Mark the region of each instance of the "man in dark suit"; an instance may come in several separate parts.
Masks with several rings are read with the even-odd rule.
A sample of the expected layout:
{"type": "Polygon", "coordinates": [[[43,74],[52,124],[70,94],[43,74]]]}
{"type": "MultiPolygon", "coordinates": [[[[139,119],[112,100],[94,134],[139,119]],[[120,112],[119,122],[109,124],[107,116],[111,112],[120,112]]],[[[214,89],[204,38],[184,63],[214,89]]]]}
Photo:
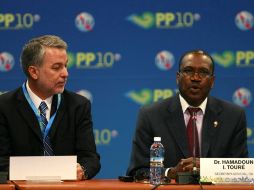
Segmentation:
{"type": "Polygon", "coordinates": [[[165,150],[165,157],[164,161],[165,175],[175,179],[177,172],[192,171],[194,166],[199,168],[199,157],[207,157],[214,158],[218,157],[241,158],[248,157],[246,122],[246,118],[244,110],[238,106],[210,96],[209,93],[214,84],[215,77],[214,74],[214,63],[212,57],[203,51],[191,51],[186,53],[181,57],[179,65],[179,71],[177,72],[176,79],[179,89],[179,93],[175,96],[142,108],[139,113],[135,135],[133,139],[131,158],[129,167],[126,174],[134,176],[142,170],[149,172],[150,147],[153,142],[153,137],[157,136],[161,137],[165,150]],[[194,156],[189,144],[187,130],[187,124],[190,117],[189,107],[198,109],[196,119],[197,148],[198,152],[194,156]],[[195,157],[196,162],[193,161],[195,157]]]}
{"type": "Polygon", "coordinates": [[[9,156],[26,156],[77,155],[77,179],[79,180],[92,178],[100,171],[100,158],[96,150],[93,132],[90,101],[84,97],[64,89],[68,76],[67,65],[68,59],[66,50],[68,45],[60,38],[52,35],[47,35],[35,38],[31,40],[24,46],[21,58],[21,62],[22,68],[27,77],[27,81],[19,88],[0,96],[0,171],[8,171],[9,167],[9,156]],[[43,104],[44,108],[40,108],[41,104],[43,104]]]}

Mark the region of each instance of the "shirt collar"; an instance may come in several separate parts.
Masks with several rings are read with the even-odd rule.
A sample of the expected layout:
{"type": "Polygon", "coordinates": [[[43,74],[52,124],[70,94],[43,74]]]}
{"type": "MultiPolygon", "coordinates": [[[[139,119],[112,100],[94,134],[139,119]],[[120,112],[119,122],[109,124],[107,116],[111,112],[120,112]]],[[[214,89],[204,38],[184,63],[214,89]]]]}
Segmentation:
{"type": "Polygon", "coordinates": [[[29,95],[36,108],[39,108],[41,102],[44,101],[46,103],[49,110],[51,109],[52,100],[53,96],[51,96],[48,98],[44,100],[43,100],[36,95],[30,88],[27,80],[26,85],[26,87],[29,95]]]}
{"type": "MultiPolygon", "coordinates": [[[[184,114],[185,112],[186,111],[188,107],[192,107],[194,106],[190,106],[186,100],[182,97],[180,93],[179,92],[179,96],[182,109],[182,110],[184,114]]],[[[198,106],[196,106],[202,110],[203,116],[205,113],[206,106],[207,104],[207,98],[198,106]]]]}

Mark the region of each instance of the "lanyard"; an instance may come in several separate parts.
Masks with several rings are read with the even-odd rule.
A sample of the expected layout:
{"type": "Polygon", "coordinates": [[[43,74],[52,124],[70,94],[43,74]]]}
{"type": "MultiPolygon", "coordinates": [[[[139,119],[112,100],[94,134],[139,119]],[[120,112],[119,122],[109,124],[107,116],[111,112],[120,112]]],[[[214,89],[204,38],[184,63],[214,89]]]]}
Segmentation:
{"type": "MultiPolygon", "coordinates": [[[[23,83],[22,87],[24,95],[30,106],[34,112],[38,120],[40,127],[42,122],[42,120],[40,115],[40,111],[36,108],[29,95],[27,91],[25,83],[23,83]]],[[[48,134],[52,124],[54,120],[58,109],[61,101],[61,94],[57,94],[58,99],[57,100],[57,109],[53,115],[48,122],[47,126],[46,127],[45,132],[42,131],[43,136],[44,140],[48,134]]]]}

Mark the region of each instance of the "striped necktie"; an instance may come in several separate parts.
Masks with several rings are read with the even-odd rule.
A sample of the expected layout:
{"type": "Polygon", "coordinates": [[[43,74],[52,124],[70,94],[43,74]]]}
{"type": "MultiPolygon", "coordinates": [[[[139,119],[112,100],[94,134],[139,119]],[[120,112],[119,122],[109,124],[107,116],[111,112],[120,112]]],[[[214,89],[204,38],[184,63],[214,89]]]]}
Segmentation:
{"type": "MultiPolygon", "coordinates": [[[[39,107],[41,119],[40,126],[43,136],[44,136],[45,130],[48,123],[46,116],[46,109],[48,109],[48,108],[45,102],[43,101],[42,101],[39,107]]],[[[51,156],[55,155],[53,153],[53,149],[52,149],[49,136],[47,135],[44,139],[43,137],[43,142],[44,148],[43,146],[44,152],[44,156],[51,156]]]]}

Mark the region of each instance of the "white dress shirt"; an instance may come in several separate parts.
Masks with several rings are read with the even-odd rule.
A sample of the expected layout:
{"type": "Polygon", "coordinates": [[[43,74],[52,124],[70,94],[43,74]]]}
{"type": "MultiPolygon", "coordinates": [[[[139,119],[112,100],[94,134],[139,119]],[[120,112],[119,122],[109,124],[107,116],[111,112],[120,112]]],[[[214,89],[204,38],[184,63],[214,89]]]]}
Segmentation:
{"type": "Polygon", "coordinates": [[[48,108],[47,110],[46,108],[46,117],[49,122],[50,116],[50,114],[52,102],[53,96],[50,97],[44,100],[43,100],[36,95],[30,88],[27,80],[26,85],[26,87],[29,95],[36,108],[39,110],[40,103],[43,101],[45,102],[48,108]]]}

